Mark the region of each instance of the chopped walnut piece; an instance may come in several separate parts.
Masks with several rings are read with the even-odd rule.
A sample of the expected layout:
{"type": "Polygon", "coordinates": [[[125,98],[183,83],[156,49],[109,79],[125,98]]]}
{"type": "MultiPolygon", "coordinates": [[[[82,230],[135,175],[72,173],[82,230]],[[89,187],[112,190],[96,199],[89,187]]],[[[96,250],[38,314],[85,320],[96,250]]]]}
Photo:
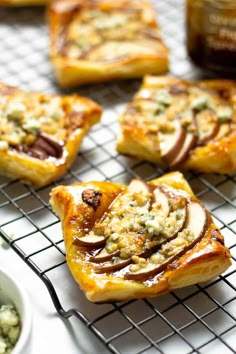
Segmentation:
{"type": "Polygon", "coordinates": [[[92,206],[95,211],[100,205],[101,203],[100,197],[102,194],[101,192],[93,190],[94,189],[87,189],[82,192],[82,198],[83,202],[84,202],[90,206],[92,206]]]}

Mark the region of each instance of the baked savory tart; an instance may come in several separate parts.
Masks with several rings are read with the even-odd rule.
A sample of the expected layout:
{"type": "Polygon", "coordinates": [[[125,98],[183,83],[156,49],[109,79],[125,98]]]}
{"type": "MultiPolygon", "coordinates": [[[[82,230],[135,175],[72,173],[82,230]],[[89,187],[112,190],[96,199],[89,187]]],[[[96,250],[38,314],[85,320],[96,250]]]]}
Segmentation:
{"type": "Polygon", "coordinates": [[[130,299],[156,296],[170,291],[174,289],[209,280],[225,271],[231,265],[231,259],[229,251],[224,245],[223,237],[215,225],[210,215],[196,198],[180,172],[173,172],[146,183],[137,179],[133,180],[127,187],[108,182],[98,182],[78,183],[71,186],[59,186],[52,189],[50,202],[54,210],[61,219],[66,249],[68,265],[75,279],[80,285],[88,299],[94,302],[121,301],[130,299]]]}
{"type": "Polygon", "coordinates": [[[47,184],[64,174],[77,154],[81,142],[83,137],[87,132],[89,128],[100,120],[101,112],[101,108],[94,102],[88,99],[76,95],[64,96],[56,95],[52,96],[39,93],[28,93],[16,88],[0,83],[0,174],[14,178],[18,178],[24,182],[42,186],[47,184]]]}
{"type": "Polygon", "coordinates": [[[59,0],[51,4],[49,11],[50,35],[50,49],[51,57],[59,83],[66,88],[81,84],[133,77],[139,77],[149,73],[156,74],[165,73],[168,69],[168,51],[161,38],[159,26],[155,18],[155,11],[148,0],[118,0],[114,1],[108,0],[59,0]]]}
{"type": "Polygon", "coordinates": [[[38,5],[46,5],[53,1],[54,0],[0,0],[0,6],[26,6],[31,5],[29,6],[38,5]]]}
{"type": "Polygon", "coordinates": [[[140,89],[128,107],[125,113],[120,117],[121,133],[117,142],[117,150],[122,153],[151,161],[155,163],[166,165],[173,169],[189,169],[201,172],[212,173],[230,173],[236,170],[236,85],[234,81],[220,80],[189,82],[171,77],[164,77],[146,76],[140,89]]]}

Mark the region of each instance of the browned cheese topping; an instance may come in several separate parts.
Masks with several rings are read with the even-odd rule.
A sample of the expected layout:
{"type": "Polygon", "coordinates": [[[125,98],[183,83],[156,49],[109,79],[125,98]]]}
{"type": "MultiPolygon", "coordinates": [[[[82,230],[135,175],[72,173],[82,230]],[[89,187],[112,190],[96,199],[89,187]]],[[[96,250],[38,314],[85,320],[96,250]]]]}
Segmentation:
{"type": "Polygon", "coordinates": [[[189,86],[182,84],[172,86],[165,88],[142,88],[136,95],[127,112],[122,119],[122,124],[133,125],[140,128],[148,135],[157,140],[157,144],[159,144],[161,156],[171,167],[175,167],[187,158],[191,150],[198,146],[205,145],[213,141],[216,141],[229,134],[231,130],[230,128],[233,121],[234,113],[229,101],[226,95],[222,96],[220,92],[208,90],[199,86],[189,86]]]}
{"type": "Polygon", "coordinates": [[[0,96],[0,151],[4,151],[10,149],[14,149],[20,152],[42,160],[49,158],[61,158],[63,153],[63,147],[68,137],[68,134],[74,129],[78,128],[81,124],[81,107],[79,112],[74,111],[68,114],[63,105],[63,101],[61,97],[32,94],[31,95],[22,93],[22,94],[0,96]]]}
{"type": "Polygon", "coordinates": [[[144,15],[143,10],[139,8],[120,8],[106,9],[92,6],[92,7],[80,9],[75,15],[65,31],[64,45],[62,46],[61,55],[74,59],[79,59],[99,62],[119,60],[124,57],[132,57],[133,55],[145,52],[148,54],[154,54],[160,47],[160,36],[159,29],[150,24],[150,19],[144,15]]]}
{"type": "MultiPolygon", "coordinates": [[[[180,191],[165,185],[156,186],[147,184],[138,180],[134,180],[128,187],[126,191],[121,193],[114,201],[108,210],[99,221],[96,222],[92,230],[86,235],[77,240],[74,244],[85,246],[91,249],[89,261],[94,263],[96,273],[116,273],[119,277],[121,271],[125,278],[130,279],[138,278],[136,280],[149,278],[153,273],[158,274],[190,248],[192,247],[203,237],[207,219],[205,210],[200,203],[193,201],[190,196],[183,191],[180,191]]],[[[93,205],[94,199],[96,196],[95,190],[84,190],[82,198],[85,203],[93,205]]]]}

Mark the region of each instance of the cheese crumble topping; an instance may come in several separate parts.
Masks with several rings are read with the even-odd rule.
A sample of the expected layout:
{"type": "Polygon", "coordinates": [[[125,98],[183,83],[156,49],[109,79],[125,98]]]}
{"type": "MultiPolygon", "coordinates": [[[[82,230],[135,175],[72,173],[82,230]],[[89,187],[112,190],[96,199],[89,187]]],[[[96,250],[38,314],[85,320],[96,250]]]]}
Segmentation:
{"type": "Polygon", "coordinates": [[[200,142],[206,137],[212,129],[213,124],[231,123],[233,119],[233,110],[226,101],[222,101],[217,94],[213,94],[205,89],[196,87],[186,87],[185,91],[181,92],[181,95],[172,93],[171,87],[166,89],[160,88],[145,88],[140,90],[136,95],[128,110],[127,114],[122,117],[123,124],[125,120],[128,125],[132,124],[138,126],[148,134],[152,135],[156,133],[160,141],[164,140],[165,134],[175,133],[177,128],[174,122],[179,121],[186,131],[198,136],[200,142]],[[129,118],[132,114],[132,120],[129,118]]]}
{"type": "Polygon", "coordinates": [[[22,94],[23,95],[1,97],[0,104],[0,112],[1,117],[0,122],[0,150],[6,149],[10,146],[17,146],[23,144],[32,144],[34,141],[38,132],[42,131],[48,134],[52,134],[56,140],[64,140],[65,138],[66,132],[63,119],[64,119],[65,113],[61,106],[61,101],[59,97],[53,97],[49,99],[43,98],[37,95],[31,95],[30,98],[26,95],[22,94]]]}
{"type": "Polygon", "coordinates": [[[97,7],[96,9],[88,8],[82,8],[74,18],[67,28],[64,45],[60,53],[72,59],[81,59],[91,61],[101,61],[116,60],[122,57],[142,53],[146,51],[150,53],[155,53],[160,46],[160,34],[158,28],[154,28],[144,16],[141,9],[137,8],[123,9],[115,8],[110,10],[97,7]]]}
{"type": "Polygon", "coordinates": [[[20,319],[18,314],[14,306],[12,305],[2,305],[0,308],[0,354],[11,354],[12,350],[14,347],[18,339],[20,332],[21,328],[20,323],[20,319]]]}
{"type": "MultiPolygon", "coordinates": [[[[101,221],[96,223],[92,232],[96,235],[106,236],[106,249],[108,253],[119,251],[119,259],[127,259],[145,251],[156,245],[161,244],[167,240],[171,236],[180,228],[186,215],[185,206],[185,198],[176,195],[168,200],[170,211],[167,216],[157,199],[154,203],[152,200],[152,194],[143,191],[138,193],[128,192],[115,200],[109,211],[101,221]]],[[[113,262],[119,261],[116,256],[113,262]]]]}

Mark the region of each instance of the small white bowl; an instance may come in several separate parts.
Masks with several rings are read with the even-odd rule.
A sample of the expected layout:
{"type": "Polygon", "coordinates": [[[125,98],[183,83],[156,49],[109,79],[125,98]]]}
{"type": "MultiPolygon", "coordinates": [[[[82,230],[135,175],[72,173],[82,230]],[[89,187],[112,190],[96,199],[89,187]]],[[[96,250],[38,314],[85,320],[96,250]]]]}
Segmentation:
{"type": "Polygon", "coordinates": [[[30,339],[32,326],[32,316],[31,305],[27,294],[24,289],[20,284],[18,279],[10,274],[9,274],[7,270],[0,268],[0,305],[7,304],[13,304],[16,308],[20,317],[21,323],[21,330],[19,338],[13,350],[12,349],[12,354],[25,354],[30,353],[31,341],[30,339]]]}

